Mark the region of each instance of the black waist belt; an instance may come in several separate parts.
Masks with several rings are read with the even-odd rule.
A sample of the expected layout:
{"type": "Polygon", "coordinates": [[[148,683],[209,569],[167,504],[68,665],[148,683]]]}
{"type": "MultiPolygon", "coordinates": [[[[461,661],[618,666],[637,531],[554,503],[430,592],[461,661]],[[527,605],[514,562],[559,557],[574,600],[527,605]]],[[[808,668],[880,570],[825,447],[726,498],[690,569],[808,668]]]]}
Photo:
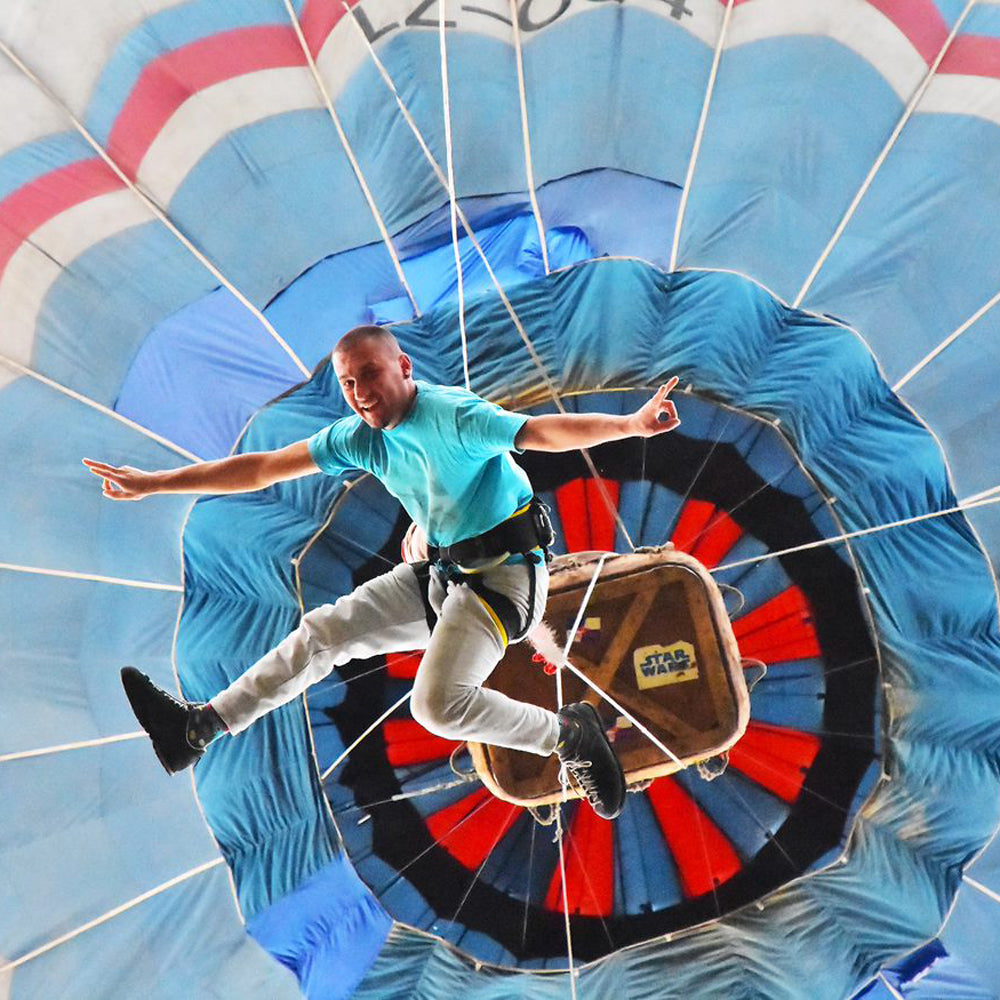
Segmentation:
{"type": "Polygon", "coordinates": [[[437,618],[430,605],[428,593],[430,563],[441,562],[451,565],[449,576],[466,584],[486,602],[500,622],[507,641],[514,642],[523,638],[529,627],[536,596],[536,564],[542,560],[530,556],[526,569],[530,573],[527,617],[523,618],[511,600],[486,586],[476,573],[458,573],[458,566],[478,560],[495,558],[507,554],[527,554],[540,547],[546,557],[555,537],[546,505],[534,497],[527,506],[487,532],[445,547],[428,547],[429,562],[416,565],[429,627],[433,629],[437,618]]]}
{"type": "Polygon", "coordinates": [[[554,540],[554,534],[546,505],[537,498],[533,498],[527,506],[485,533],[447,546],[437,547],[429,546],[429,557],[431,561],[441,561],[462,565],[485,559],[495,558],[504,554],[527,553],[538,547],[547,551],[554,540]]]}

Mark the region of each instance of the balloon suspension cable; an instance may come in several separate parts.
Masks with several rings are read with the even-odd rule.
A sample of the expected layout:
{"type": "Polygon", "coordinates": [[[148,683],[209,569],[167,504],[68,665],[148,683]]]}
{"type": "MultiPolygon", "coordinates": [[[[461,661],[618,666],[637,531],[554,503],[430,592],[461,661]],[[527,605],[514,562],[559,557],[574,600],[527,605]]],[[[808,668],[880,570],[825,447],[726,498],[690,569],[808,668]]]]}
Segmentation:
{"type": "Polygon", "coordinates": [[[458,224],[452,131],[446,35],[446,0],[438,0],[438,27],[443,118],[451,235],[457,290],[459,327],[462,350],[464,381],[466,389],[471,391],[471,384],[467,332],[465,320],[464,279],[458,235],[458,224]]]}
{"type": "Polygon", "coordinates": [[[187,251],[260,322],[266,331],[290,359],[305,379],[310,379],[311,373],[288,343],[284,340],[259,308],[248,299],[170,218],[165,210],[124,171],[66,104],[43,80],[15,54],[6,43],[0,40],[0,50],[68,119],[79,134],[118,178],[168,230],[187,251]]]}
{"type": "Polygon", "coordinates": [[[194,453],[109,407],[54,380],[36,371],[5,355],[0,354],[0,364],[22,375],[29,377],[50,388],[138,432],[192,462],[199,462],[204,460],[194,453]]]}
{"type": "Polygon", "coordinates": [[[904,996],[893,985],[885,976],[884,971],[879,971],[877,978],[885,987],[887,991],[894,1000],[905,1000],[904,996]]]}
{"type": "Polygon", "coordinates": [[[222,856],[200,865],[149,890],[91,920],[19,957],[0,965],[0,974],[9,972],[101,925],[128,911],[146,901],[184,882],[207,872],[224,863],[222,856]]]}
{"type": "Polygon", "coordinates": [[[517,0],[510,0],[510,20],[513,34],[519,96],[526,179],[529,197],[539,237],[539,244],[546,277],[550,272],[545,229],[538,201],[535,183],[532,159],[522,47],[517,0]]]}
{"type": "Polygon", "coordinates": [[[398,278],[410,301],[415,318],[420,316],[420,310],[416,299],[408,283],[399,257],[365,176],[335,109],[329,92],[316,64],[315,60],[303,33],[300,20],[290,0],[283,1],[311,74],[336,131],[384,243],[390,256],[398,278]]]}
{"type": "MultiPolygon", "coordinates": [[[[682,509],[687,502],[694,488],[718,447],[721,443],[722,439],[736,415],[736,410],[726,410],[726,418],[718,434],[712,441],[707,452],[695,471],[682,495],[678,509],[682,509]]],[[[700,538],[702,533],[707,530],[707,526],[691,540],[686,539],[676,547],[686,548],[692,545],[700,538]]],[[[670,526],[667,527],[668,533],[660,544],[666,544],[669,540],[670,526]]]]}
{"type": "MultiPolygon", "coordinates": [[[[455,213],[484,267],[528,354],[557,410],[565,414],[566,408],[547,370],[517,313],[494,271],[485,252],[457,199],[454,203],[455,213]]],[[[447,177],[429,148],[417,124],[402,99],[392,79],[379,58],[354,9],[343,0],[341,5],[354,25],[382,78],[440,184],[449,195],[452,191],[447,177]]],[[[607,488],[594,463],[588,449],[579,449],[593,479],[603,504],[633,551],[636,547],[607,488]]]]}
{"type": "Polygon", "coordinates": [[[148,735],[143,731],[122,734],[50,746],[31,750],[14,752],[0,755],[0,763],[51,755],[74,750],[108,745],[132,740],[144,737],[148,735]]]}
{"type": "MultiPolygon", "coordinates": [[[[411,800],[449,790],[469,784],[474,778],[463,777],[454,779],[411,791],[397,793],[387,798],[360,804],[352,803],[343,808],[336,810],[336,815],[341,816],[360,811],[368,811],[384,805],[411,800]]],[[[358,822],[366,820],[367,816],[358,822]]]]}
{"type": "Polygon", "coordinates": [[[802,544],[723,564],[712,568],[709,572],[716,573],[731,569],[754,564],[796,553],[826,546],[834,545],[886,531],[942,517],[964,512],[976,508],[1000,503],[1000,495],[994,495],[995,487],[981,498],[962,502],[952,507],[852,531],[802,544]]]}
{"type": "Polygon", "coordinates": [[[10,563],[0,562],[0,571],[6,571],[84,581],[101,583],[132,588],[183,593],[182,585],[139,580],[66,570],[61,570],[10,563]]]}
{"type": "Polygon", "coordinates": [[[967,0],[966,5],[952,27],[941,48],[918,86],[911,96],[901,116],[826,245],[791,304],[792,309],[800,308],[805,297],[839,240],[907,123],[911,118],[965,20],[977,1],[967,0]]]}
{"type": "MultiPolygon", "coordinates": [[[[568,775],[565,767],[560,766],[559,773],[562,792],[562,801],[554,806],[556,828],[555,837],[558,847],[562,902],[567,946],[568,971],[572,999],[576,1000],[576,978],[569,911],[564,842],[564,829],[562,815],[562,804],[568,800],[568,775]]],[[[565,662],[579,628],[607,557],[601,554],[583,597],[572,626],[567,634],[561,657],[565,662]]],[[[564,696],[561,671],[557,669],[555,675],[557,709],[562,709],[564,702],[564,696]]]]}
{"type": "Polygon", "coordinates": [[[674,229],[668,270],[673,273],[677,268],[677,261],[681,231],[690,190],[705,128],[723,49],[735,0],[727,0],[719,35],[716,44],[700,115],[682,188],[674,229]]]}
{"type": "Polygon", "coordinates": [[[409,690],[390,707],[386,710],[359,735],[334,761],[320,776],[321,782],[325,782],[339,765],[350,756],[353,751],[387,719],[410,698],[413,689],[409,690]]]}

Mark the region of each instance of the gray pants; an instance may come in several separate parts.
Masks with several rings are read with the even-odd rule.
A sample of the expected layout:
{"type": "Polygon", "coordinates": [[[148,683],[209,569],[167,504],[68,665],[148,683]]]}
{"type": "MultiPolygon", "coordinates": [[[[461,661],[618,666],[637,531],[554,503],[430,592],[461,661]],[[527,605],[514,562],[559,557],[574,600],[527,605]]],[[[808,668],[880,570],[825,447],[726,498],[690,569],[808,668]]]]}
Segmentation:
{"type": "MultiPolygon", "coordinates": [[[[503,655],[505,644],[490,612],[469,586],[447,580],[439,570],[431,569],[429,599],[439,618],[433,630],[429,629],[416,575],[411,565],[401,564],[336,601],[307,613],[292,633],[210,702],[234,735],[261,716],[294,698],[338,665],[379,654],[425,649],[410,700],[412,716],[431,733],[450,739],[477,741],[547,755],[553,752],[558,738],[558,720],[554,713],[481,687],[503,655]]],[[[523,615],[527,608],[531,572],[536,574],[536,595],[530,618],[533,625],[544,613],[549,576],[545,564],[516,563],[499,566],[479,574],[486,587],[508,597],[523,615]]]]}

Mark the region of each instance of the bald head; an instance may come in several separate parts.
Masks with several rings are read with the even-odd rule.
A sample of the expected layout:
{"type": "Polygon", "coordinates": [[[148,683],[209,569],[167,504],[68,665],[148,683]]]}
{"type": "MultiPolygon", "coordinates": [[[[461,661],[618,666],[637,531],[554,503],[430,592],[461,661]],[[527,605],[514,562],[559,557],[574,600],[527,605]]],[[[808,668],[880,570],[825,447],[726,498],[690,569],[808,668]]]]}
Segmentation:
{"type": "Polygon", "coordinates": [[[394,335],[386,328],[375,325],[361,325],[350,330],[339,339],[333,350],[333,355],[348,355],[363,347],[377,347],[391,356],[396,357],[403,353],[394,335]]]}

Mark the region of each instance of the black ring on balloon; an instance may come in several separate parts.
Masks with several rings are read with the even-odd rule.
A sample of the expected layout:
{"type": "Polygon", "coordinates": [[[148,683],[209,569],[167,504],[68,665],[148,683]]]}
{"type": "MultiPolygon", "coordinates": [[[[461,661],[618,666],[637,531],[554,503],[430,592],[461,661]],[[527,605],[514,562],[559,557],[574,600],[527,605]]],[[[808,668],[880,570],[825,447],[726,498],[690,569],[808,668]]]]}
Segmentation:
{"type": "MultiPolygon", "coordinates": [[[[778,557],[790,581],[803,591],[811,607],[825,674],[825,698],[820,749],[784,822],[763,848],[732,877],[709,892],[657,911],[621,916],[570,916],[574,956],[590,962],[627,945],[710,921],[755,901],[802,874],[842,841],[848,810],[876,753],[875,701],[879,670],[874,644],[862,605],[857,576],[830,546],[778,557]]],[[[352,789],[355,803],[384,803],[369,810],[373,852],[409,882],[445,922],[460,908],[460,924],[493,938],[519,960],[566,956],[564,914],[529,903],[525,932],[525,902],[479,880],[469,889],[471,872],[434,841],[417,809],[409,801],[385,802],[402,790],[379,731],[356,747],[339,777],[339,784],[352,789]]],[[[590,450],[602,477],[632,482],[645,454],[645,479],[692,499],[707,501],[728,512],[745,533],[762,541],[771,552],[822,539],[802,500],[765,483],[732,444],[696,440],[676,431],[661,437],[610,443],[590,450]],[[701,470],[691,487],[692,470],[701,470]]],[[[345,665],[338,674],[349,682],[343,703],[325,711],[348,745],[387,705],[385,671],[371,669],[385,661],[378,657],[345,665]]],[[[574,479],[590,477],[579,453],[545,454],[528,452],[517,457],[538,492],[551,491],[574,479]]],[[[394,563],[409,520],[402,509],[385,548],[358,569],[353,587],[384,571],[386,560],[394,563]]]]}

